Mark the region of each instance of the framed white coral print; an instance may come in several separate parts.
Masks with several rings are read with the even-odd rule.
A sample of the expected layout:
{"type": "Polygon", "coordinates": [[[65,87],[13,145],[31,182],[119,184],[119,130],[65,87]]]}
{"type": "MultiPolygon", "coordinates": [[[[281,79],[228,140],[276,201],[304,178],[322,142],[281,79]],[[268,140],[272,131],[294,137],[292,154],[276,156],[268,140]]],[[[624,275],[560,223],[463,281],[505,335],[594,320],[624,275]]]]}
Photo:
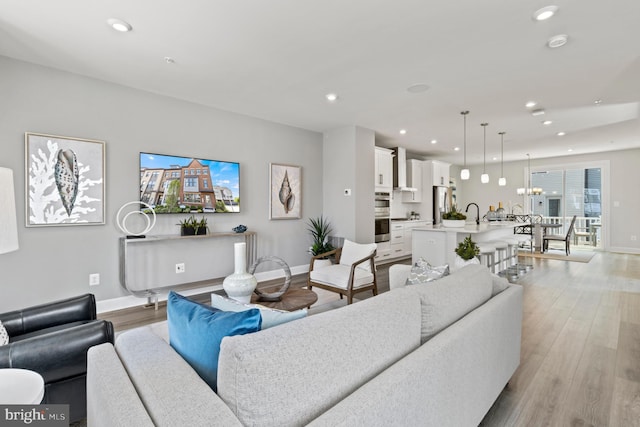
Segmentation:
{"type": "Polygon", "coordinates": [[[301,174],[301,167],[297,166],[270,163],[270,219],[301,219],[301,197],[302,193],[301,174]]]}
{"type": "Polygon", "coordinates": [[[26,227],[81,225],[100,225],[105,223],[105,145],[104,141],[50,135],[26,132],[25,137],[26,227]]]}

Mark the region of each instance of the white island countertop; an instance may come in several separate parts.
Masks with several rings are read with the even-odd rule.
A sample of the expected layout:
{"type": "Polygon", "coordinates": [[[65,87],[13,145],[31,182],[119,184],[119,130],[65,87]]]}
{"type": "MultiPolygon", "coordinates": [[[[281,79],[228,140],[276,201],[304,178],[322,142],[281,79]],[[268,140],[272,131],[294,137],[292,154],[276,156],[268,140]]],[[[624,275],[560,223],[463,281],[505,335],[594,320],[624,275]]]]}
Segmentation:
{"type": "Polygon", "coordinates": [[[432,225],[414,228],[413,230],[420,231],[431,231],[455,233],[462,233],[473,234],[484,233],[490,231],[505,229],[512,229],[516,227],[526,225],[526,223],[510,221],[495,221],[493,222],[482,222],[478,225],[474,222],[467,222],[465,227],[445,227],[440,224],[436,225],[432,225]]]}

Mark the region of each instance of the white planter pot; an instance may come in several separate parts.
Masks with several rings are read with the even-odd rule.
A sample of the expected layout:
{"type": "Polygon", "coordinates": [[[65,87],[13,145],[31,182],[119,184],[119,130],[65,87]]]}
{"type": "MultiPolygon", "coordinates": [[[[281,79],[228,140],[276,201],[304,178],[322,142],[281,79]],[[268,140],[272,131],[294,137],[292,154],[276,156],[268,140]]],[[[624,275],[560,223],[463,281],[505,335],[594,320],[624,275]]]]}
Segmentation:
{"type": "Polygon", "coordinates": [[[328,266],[332,264],[332,261],[329,259],[316,259],[314,262],[313,266],[314,270],[328,266]]]}
{"type": "Polygon", "coordinates": [[[445,227],[458,228],[464,228],[466,223],[466,220],[451,220],[443,219],[441,224],[445,227]]]}
{"type": "Polygon", "coordinates": [[[251,274],[246,271],[246,242],[234,243],[234,259],[235,269],[234,273],[226,277],[223,282],[223,288],[229,297],[243,303],[249,303],[252,295],[257,285],[257,281],[254,275],[251,274]]]}
{"type": "Polygon", "coordinates": [[[475,264],[480,264],[480,262],[477,257],[475,257],[469,260],[465,260],[456,254],[454,264],[454,270],[457,270],[465,266],[475,264]]]}

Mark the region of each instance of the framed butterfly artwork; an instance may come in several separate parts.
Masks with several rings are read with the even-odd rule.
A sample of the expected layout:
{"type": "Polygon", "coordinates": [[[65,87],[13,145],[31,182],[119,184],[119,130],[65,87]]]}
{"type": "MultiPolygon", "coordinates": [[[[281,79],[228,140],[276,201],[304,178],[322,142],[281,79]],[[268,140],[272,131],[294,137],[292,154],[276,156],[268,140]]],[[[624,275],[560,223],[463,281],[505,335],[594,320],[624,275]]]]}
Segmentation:
{"type": "Polygon", "coordinates": [[[81,225],[105,225],[105,142],[102,141],[26,132],[25,137],[25,175],[26,199],[25,214],[27,227],[81,225]]]}

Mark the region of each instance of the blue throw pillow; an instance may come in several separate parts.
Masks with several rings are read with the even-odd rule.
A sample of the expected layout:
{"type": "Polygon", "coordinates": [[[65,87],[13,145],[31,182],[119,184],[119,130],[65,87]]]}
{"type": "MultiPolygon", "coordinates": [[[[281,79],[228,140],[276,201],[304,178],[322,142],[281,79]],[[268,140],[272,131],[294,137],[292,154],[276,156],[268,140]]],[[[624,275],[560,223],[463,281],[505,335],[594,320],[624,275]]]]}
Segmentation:
{"type": "Polygon", "coordinates": [[[167,307],[167,315],[170,344],[192,367],[199,375],[213,390],[217,392],[217,379],[218,363],[221,341],[226,336],[241,335],[259,331],[261,326],[261,318],[260,311],[256,309],[240,312],[228,312],[215,309],[209,306],[192,301],[172,291],[168,294],[167,307]]]}

